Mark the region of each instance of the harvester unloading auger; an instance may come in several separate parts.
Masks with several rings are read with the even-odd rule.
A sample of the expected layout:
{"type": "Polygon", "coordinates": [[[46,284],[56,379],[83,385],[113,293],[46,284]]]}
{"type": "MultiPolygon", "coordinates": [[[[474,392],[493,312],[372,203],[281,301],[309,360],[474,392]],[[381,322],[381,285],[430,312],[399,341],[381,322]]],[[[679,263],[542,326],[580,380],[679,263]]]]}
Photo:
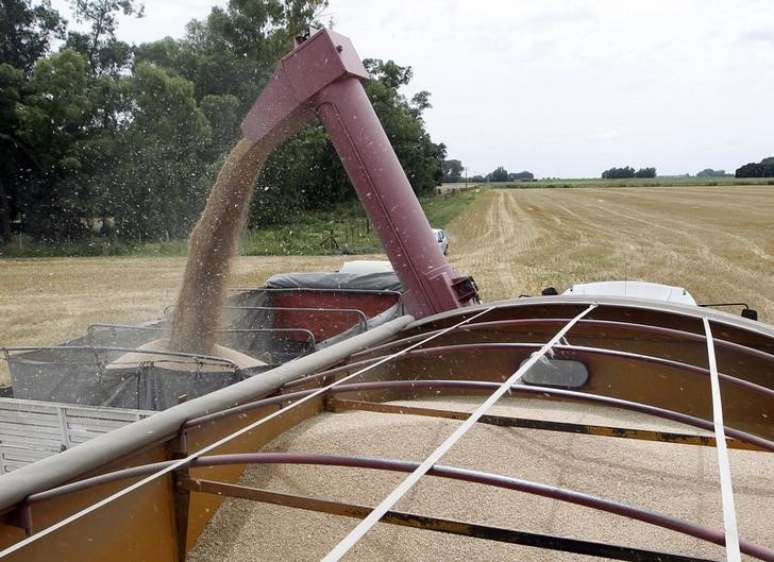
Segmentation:
{"type": "Polygon", "coordinates": [[[217,318],[224,299],[228,264],[242,229],[252,189],[261,166],[278,145],[314,117],[319,115],[364,207],[405,290],[403,301],[407,312],[418,318],[456,308],[475,301],[477,297],[472,280],[455,273],[439,249],[429,224],[360,81],[368,79],[368,74],[349,40],[333,31],[323,30],[298,45],[292,53],[284,58],[242,124],[243,138],[229,156],[211,193],[205,210],[192,235],[190,259],[171,327],[170,346],[175,351],[211,353],[216,338],[217,318]]]}
{"type": "Polygon", "coordinates": [[[235,551],[214,548],[240,538],[231,529],[212,529],[212,516],[226,498],[251,499],[267,526],[287,509],[296,510],[288,528],[254,535],[247,558],[340,560],[379,522],[393,528],[422,530],[429,549],[450,538],[470,541],[479,559],[569,554],[624,560],[737,560],[740,552],[760,560],[774,560],[767,506],[758,504],[737,530],[736,509],[748,504],[756,485],[741,486],[735,506],[728,460],[744,475],[754,474],[774,450],[774,327],[696,305],[684,289],[628,282],[623,297],[617,284],[576,285],[567,292],[480,305],[472,280],[453,271],[436,245],[425,217],[359,82],[368,77],[349,40],[331,31],[319,31],[286,56],[243,124],[244,136],[221,175],[207,205],[215,220],[202,220],[192,240],[192,257],[178,304],[173,310],[172,347],[192,352],[145,348],[139,361],[124,360],[169,330],[166,320],[135,326],[93,325],[86,336],[60,347],[7,349],[15,397],[0,399],[3,419],[0,458],[0,557],[15,560],[180,560],[214,534],[213,559],[224,559],[235,551]],[[395,270],[369,274],[293,274],[273,276],[264,287],[224,292],[224,278],[255,175],[269,152],[316,113],[326,127],[395,270]],[[696,458],[719,465],[721,527],[704,516],[712,504],[679,473],[680,464],[696,458]],[[272,466],[321,465],[338,470],[320,490],[271,488],[272,466]],[[397,502],[425,478],[455,487],[439,493],[466,507],[455,517],[397,502]],[[271,440],[314,422],[326,439],[302,450],[272,449],[271,440]],[[499,472],[439,464],[452,451],[472,445],[480,448],[465,458],[497,465],[499,472]],[[387,492],[375,502],[350,502],[353,471],[387,492]],[[203,354],[215,341],[262,362],[244,368],[227,358],[203,354]],[[435,423],[433,435],[448,435],[411,456],[416,439],[410,423],[435,423]],[[391,441],[369,432],[371,421],[400,415],[404,421],[391,441]],[[531,528],[525,521],[546,507],[534,498],[552,500],[547,528],[531,528]],[[593,457],[573,456],[570,473],[553,473],[574,442],[593,457]],[[612,459],[615,455],[650,478],[626,479],[612,459]],[[329,451],[342,443],[369,446],[372,456],[329,451]],[[599,485],[591,491],[567,488],[567,477],[579,485],[586,475],[599,485]],[[386,472],[409,473],[396,488],[378,479],[386,472]],[[482,485],[499,493],[481,501],[482,485]],[[341,518],[358,518],[358,525],[340,527],[341,518]],[[328,514],[326,519],[304,520],[309,512],[328,514]],[[357,421],[341,428],[342,411],[357,421]],[[701,523],[682,518],[685,513],[702,515],[701,523]],[[311,540],[313,526],[327,526],[311,540]],[[585,416],[603,412],[593,425],[585,416]],[[213,321],[222,308],[223,323],[213,321]]]}

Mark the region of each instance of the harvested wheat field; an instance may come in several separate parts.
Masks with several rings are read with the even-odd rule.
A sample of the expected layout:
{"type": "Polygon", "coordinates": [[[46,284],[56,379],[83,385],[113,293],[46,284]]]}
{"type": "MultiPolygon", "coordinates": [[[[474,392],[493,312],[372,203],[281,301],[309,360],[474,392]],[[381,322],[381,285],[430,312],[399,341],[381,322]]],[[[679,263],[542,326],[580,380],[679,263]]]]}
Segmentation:
{"type": "MultiPolygon", "coordinates": [[[[102,257],[96,258],[49,258],[0,260],[0,346],[54,345],[83,334],[89,325],[95,323],[124,323],[144,321],[161,317],[164,307],[174,303],[184,273],[186,257],[159,258],[102,257]]],[[[333,270],[342,262],[340,257],[279,257],[240,257],[235,260],[229,282],[230,287],[253,287],[261,285],[272,274],[289,271],[333,270]]],[[[4,361],[0,365],[0,384],[9,381],[6,367],[4,361]]]]}
{"type": "MultiPolygon", "coordinates": [[[[449,259],[456,268],[474,276],[485,300],[507,299],[522,294],[538,294],[541,288],[552,285],[562,290],[572,283],[608,279],[642,279],[687,287],[699,302],[745,301],[758,308],[762,322],[774,322],[774,191],[773,187],[721,187],[572,189],[535,189],[484,191],[472,206],[448,227],[451,239],[449,259]]],[[[159,317],[164,306],[173,303],[183,275],[185,258],[108,257],[104,258],[53,258],[0,260],[0,346],[56,344],[83,333],[89,324],[103,322],[135,322],[159,317]]],[[[328,256],[238,257],[228,284],[233,287],[258,286],[274,272],[332,270],[351,257],[328,256]]],[[[0,383],[8,379],[5,366],[0,364],[0,383]]]]}
{"type": "Polygon", "coordinates": [[[682,286],[688,289],[700,303],[743,301],[758,309],[761,321],[774,323],[774,187],[756,187],[704,187],[505,190],[486,192],[467,213],[450,225],[451,243],[450,259],[455,266],[475,276],[485,300],[507,299],[522,294],[538,294],[543,287],[554,286],[561,291],[573,283],[613,279],[636,279],[682,286]]]}

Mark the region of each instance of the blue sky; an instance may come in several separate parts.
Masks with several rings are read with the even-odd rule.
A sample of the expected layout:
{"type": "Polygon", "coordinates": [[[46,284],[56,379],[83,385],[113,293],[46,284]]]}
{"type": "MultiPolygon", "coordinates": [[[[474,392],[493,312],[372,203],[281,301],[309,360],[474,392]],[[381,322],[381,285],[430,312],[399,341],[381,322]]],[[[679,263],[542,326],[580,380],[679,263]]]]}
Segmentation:
{"type": "MultiPolygon", "coordinates": [[[[774,154],[774,4],[768,0],[569,0],[565,1],[449,0],[332,0],[322,19],[333,19],[337,31],[351,37],[361,57],[389,58],[414,68],[414,81],[409,92],[424,89],[431,91],[433,107],[425,116],[433,139],[447,143],[450,157],[458,158],[474,172],[486,173],[500,164],[511,170],[529,169],[540,176],[590,177],[613,165],[656,166],[661,174],[694,173],[708,166],[732,171],[741,164],[774,154]]],[[[188,19],[205,17],[212,5],[226,3],[207,0],[146,0],[146,18],[122,22],[118,35],[129,42],[143,42],[169,35],[179,38],[188,19]]],[[[52,2],[66,15],[69,11],[66,0],[52,2]]]]}

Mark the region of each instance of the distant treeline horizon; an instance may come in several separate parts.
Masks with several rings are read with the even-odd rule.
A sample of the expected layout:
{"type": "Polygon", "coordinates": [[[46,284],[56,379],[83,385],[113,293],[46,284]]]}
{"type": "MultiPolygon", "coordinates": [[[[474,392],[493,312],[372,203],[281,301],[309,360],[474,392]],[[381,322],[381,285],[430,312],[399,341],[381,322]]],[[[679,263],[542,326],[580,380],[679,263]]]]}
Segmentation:
{"type": "MultiPolygon", "coordinates": [[[[702,178],[774,178],[774,156],[764,158],[759,162],[748,163],[736,169],[734,174],[729,173],[722,169],[706,168],[695,173],[658,175],[656,167],[647,167],[636,169],[631,166],[613,167],[603,171],[599,176],[575,177],[549,176],[540,177],[539,180],[588,180],[601,179],[605,180],[643,178],[689,178],[693,177],[702,178]]],[[[510,172],[503,166],[499,166],[494,170],[486,175],[478,174],[468,177],[464,173],[466,169],[460,160],[443,160],[443,183],[473,182],[478,183],[530,181],[536,181],[536,176],[531,172],[525,170],[520,172],[510,172]]]]}

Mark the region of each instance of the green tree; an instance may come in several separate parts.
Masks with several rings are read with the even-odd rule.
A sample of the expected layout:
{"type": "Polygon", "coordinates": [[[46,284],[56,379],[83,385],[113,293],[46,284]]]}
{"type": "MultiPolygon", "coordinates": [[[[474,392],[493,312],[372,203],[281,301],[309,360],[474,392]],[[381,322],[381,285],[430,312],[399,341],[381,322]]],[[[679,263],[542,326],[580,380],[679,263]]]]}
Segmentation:
{"type": "Polygon", "coordinates": [[[30,170],[35,163],[35,158],[31,151],[18,137],[16,131],[18,124],[16,109],[22,95],[21,91],[25,80],[23,71],[3,62],[0,66],[0,157],[0,215],[0,241],[9,241],[12,233],[12,222],[19,212],[19,187],[26,170],[30,170]]]}
{"type": "Polygon", "coordinates": [[[759,163],[749,163],[742,166],[736,170],[735,175],[737,177],[774,177],[774,156],[762,159],[759,163]]]}
{"type": "Polygon", "coordinates": [[[235,139],[239,134],[239,127],[243,116],[239,112],[239,100],[233,95],[225,94],[223,95],[208,95],[201,99],[200,106],[212,129],[212,159],[216,159],[228,150],[235,139]]]}
{"type": "Polygon", "coordinates": [[[1,0],[0,5],[0,241],[8,241],[12,233],[12,223],[20,217],[23,210],[22,196],[27,195],[25,187],[29,186],[33,177],[40,177],[43,171],[35,148],[19,135],[19,109],[30,89],[29,80],[36,62],[49,52],[52,40],[64,38],[65,23],[56,10],[52,9],[49,2],[45,1],[33,6],[29,0],[1,0]]]}
{"type": "Polygon", "coordinates": [[[730,174],[726,174],[725,170],[716,170],[709,168],[704,169],[696,174],[697,177],[722,177],[730,174]]]}
{"type": "Polygon", "coordinates": [[[530,172],[525,170],[520,172],[510,173],[508,175],[508,181],[530,181],[534,179],[534,174],[530,172]]]}
{"type": "Polygon", "coordinates": [[[208,95],[231,95],[240,101],[238,114],[243,115],[250,107],[271,75],[276,61],[292,47],[294,38],[316,23],[316,15],[329,4],[326,0],[230,0],[225,8],[214,7],[205,20],[193,20],[187,25],[185,37],[180,41],[167,38],[139,47],[136,51],[137,60],[153,62],[174,73],[178,73],[194,83],[197,101],[208,95]]]}
{"type": "Polygon", "coordinates": [[[656,167],[648,167],[646,168],[640,168],[635,172],[634,176],[638,178],[656,178],[656,167]]]}
{"type": "Polygon", "coordinates": [[[52,40],[63,38],[66,24],[57,11],[51,8],[50,0],[45,0],[32,7],[30,0],[3,0],[0,4],[0,62],[20,70],[27,74],[31,72],[37,60],[49,52],[52,40]]]}
{"type": "Polygon", "coordinates": [[[104,184],[108,185],[104,203],[107,214],[114,217],[118,235],[130,238],[180,238],[185,236],[201,210],[208,187],[202,181],[211,159],[212,130],[204,112],[194,98],[194,84],[179,76],[171,76],[162,69],[142,62],[136,68],[130,83],[130,93],[134,109],[132,119],[118,141],[118,149],[123,156],[116,169],[102,178],[104,184]]]}
{"type": "MultiPolygon", "coordinates": [[[[205,20],[195,20],[188,25],[185,37],[180,42],[169,38],[139,47],[136,51],[136,62],[151,62],[172,74],[186,78],[194,84],[194,95],[212,128],[211,162],[239,136],[238,123],[249,108],[272,73],[276,60],[290,49],[294,37],[300,34],[314,22],[318,12],[327,5],[327,0],[231,0],[225,8],[214,8],[205,20]]],[[[318,122],[306,127],[276,151],[268,161],[259,180],[251,211],[251,225],[258,226],[291,220],[299,210],[328,207],[355,197],[345,172],[333,147],[318,122]]],[[[373,79],[364,86],[415,191],[419,193],[430,192],[442,179],[441,163],[445,155],[445,145],[434,143],[425,129],[422,114],[431,105],[429,92],[419,92],[408,101],[400,91],[412,79],[413,69],[392,62],[373,59],[364,61],[373,79]]]]}
{"type": "Polygon", "coordinates": [[[82,220],[90,204],[90,198],[81,181],[84,165],[87,161],[84,149],[89,137],[94,114],[93,104],[88,94],[89,77],[85,59],[73,51],[66,49],[37,63],[27,86],[29,92],[20,103],[16,103],[17,139],[28,149],[35,164],[17,185],[19,210],[23,214],[26,231],[43,237],[60,238],[77,237],[84,227],[82,220]]]}
{"type": "Polygon", "coordinates": [[[631,178],[635,177],[635,170],[631,166],[627,166],[622,168],[618,168],[614,167],[604,171],[602,174],[602,179],[624,179],[631,178]]]}
{"type": "Polygon", "coordinates": [[[444,160],[442,163],[443,181],[446,183],[454,183],[460,180],[464,168],[460,160],[451,159],[449,160],[444,160]]]}
{"type": "Polygon", "coordinates": [[[493,171],[487,175],[487,180],[493,182],[503,182],[508,181],[509,177],[508,171],[504,167],[500,166],[493,171]]]}
{"type": "MultiPolygon", "coordinates": [[[[2,0],[0,28],[6,32],[1,42],[0,87],[0,233],[7,241],[14,227],[42,239],[60,240],[86,236],[93,219],[115,219],[115,235],[130,239],[184,237],[198,213],[224,155],[239,136],[239,123],[273,70],[278,58],[290,49],[293,38],[309,27],[328,0],[230,0],[225,8],[214,8],[205,20],[190,22],[183,40],[168,38],[135,48],[115,39],[119,15],[142,16],[143,6],[135,0],[71,0],[76,19],[87,26],[84,32],[69,32],[64,48],[52,56],[47,52],[53,38],[64,38],[65,23],[45,1],[34,8],[26,0],[2,0]]],[[[295,210],[326,207],[355,197],[346,174],[321,124],[312,122],[273,154],[262,174],[251,216],[253,226],[290,220],[295,210]]],[[[422,91],[407,99],[401,91],[412,79],[412,68],[391,61],[365,60],[373,79],[364,86],[416,193],[430,192],[442,179],[446,146],[433,142],[424,125],[423,114],[430,106],[430,93],[422,91]]]]}
{"type": "Polygon", "coordinates": [[[117,40],[115,33],[119,15],[143,17],[144,13],[144,6],[135,0],[71,0],[71,5],[77,22],[89,24],[90,29],[86,33],[69,31],[67,41],[67,47],[79,52],[89,61],[90,67],[95,74],[107,73],[115,76],[128,66],[132,53],[130,46],[124,42],[117,40]]]}

